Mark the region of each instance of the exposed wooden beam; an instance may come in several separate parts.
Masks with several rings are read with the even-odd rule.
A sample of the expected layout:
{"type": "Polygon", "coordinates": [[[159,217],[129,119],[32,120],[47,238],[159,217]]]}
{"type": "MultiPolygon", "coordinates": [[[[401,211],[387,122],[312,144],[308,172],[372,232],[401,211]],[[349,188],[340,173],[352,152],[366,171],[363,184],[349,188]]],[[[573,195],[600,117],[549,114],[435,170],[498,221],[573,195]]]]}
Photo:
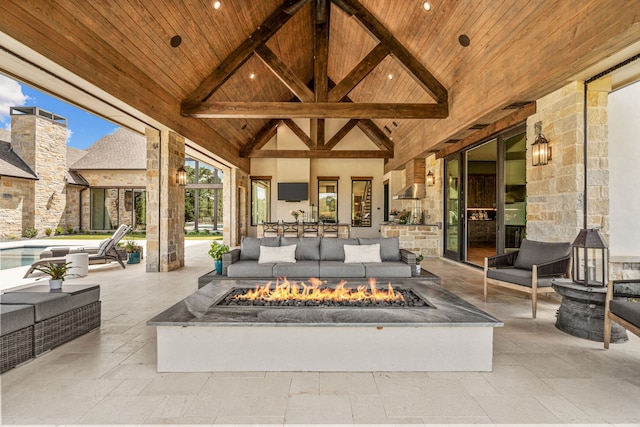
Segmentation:
{"type": "Polygon", "coordinates": [[[457,152],[497,133],[512,127],[525,121],[530,116],[536,113],[537,109],[537,104],[533,102],[526,105],[522,108],[503,118],[477,131],[463,139],[453,144],[448,144],[447,147],[441,150],[437,153],[436,158],[443,158],[449,155],[457,152]]]}
{"type": "Polygon", "coordinates": [[[364,158],[384,158],[393,157],[393,153],[388,151],[372,150],[255,150],[246,157],[255,158],[347,158],[351,159],[364,158]]]}
{"type": "Polygon", "coordinates": [[[261,148],[275,136],[277,132],[277,127],[281,120],[279,119],[272,119],[265,125],[261,128],[252,140],[241,148],[240,153],[240,157],[249,157],[250,153],[261,148]]]}
{"type": "Polygon", "coordinates": [[[287,66],[279,59],[275,53],[264,44],[260,44],[255,51],[256,54],[265,64],[289,89],[301,102],[313,102],[315,99],[315,95],[301,79],[287,66]]]}
{"type": "Polygon", "coordinates": [[[280,29],[293,16],[285,11],[296,1],[294,0],[288,0],[283,2],[267,19],[260,24],[256,30],[229,55],[225,58],[219,66],[207,77],[202,81],[196,89],[187,96],[183,103],[188,104],[198,104],[205,101],[227,81],[233,73],[241,67],[251,56],[258,46],[264,43],[280,29]]]}
{"type": "Polygon", "coordinates": [[[381,149],[385,149],[393,152],[394,148],[394,143],[372,120],[364,119],[359,121],[357,125],[362,132],[375,144],[381,149]]]}
{"type": "Polygon", "coordinates": [[[386,45],[389,49],[391,53],[405,68],[415,79],[422,88],[426,91],[439,103],[448,103],[448,91],[424,66],[417,58],[411,54],[405,46],[401,44],[389,30],[357,0],[343,0],[354,12],[354,16],[365,29],[378,40],[386,45]]]}
{"type": "Polygon", "coordinates": [[[340,101],[372,71],[384,60],[389,53],[388,47],[384,43],[380,43],[351,70],[348,75],[343,78],[329,93],[329,101],[333,102],[340,101]]]}
{"type": "Polygon", "coordinates": [[[283,123],[311,150],[316,149],[315,144],[311,138],[291,119],[282,119],[283,123]]]}
{"type": "Polygon", "coordinates": [[[378,118],[435,119],[448,117],[448,103],[433,104],[411,103],[348,103],[344,102],[330,103],[251,102],[213,102],[205,104],[183,104],[181,108],[181,114],[188,117],[203,118],[271,118],[276,117],[299,118],[378,118]]]}
{"type": "Polygon", "coordinates": [[[332,150],[351,130],[357,125],[360,120],[356,119],[351,119],[328,141],[322,148],[326,150],[332,150]]]}
{"type": "Polygon", "coordinates": [[[311,124],[312,134],[315,139],[316,148],[322,148],[325,143],[325,119],[311,119],[311,124]]]}
{"type": "Polygon", "coordinates": [[[328,102],[328,67],[329,45],[330,13],[330,1],[326,0],[318,0],[314,5],[315,40],[314,41],[314,72],[315,102],[328,102]]]}

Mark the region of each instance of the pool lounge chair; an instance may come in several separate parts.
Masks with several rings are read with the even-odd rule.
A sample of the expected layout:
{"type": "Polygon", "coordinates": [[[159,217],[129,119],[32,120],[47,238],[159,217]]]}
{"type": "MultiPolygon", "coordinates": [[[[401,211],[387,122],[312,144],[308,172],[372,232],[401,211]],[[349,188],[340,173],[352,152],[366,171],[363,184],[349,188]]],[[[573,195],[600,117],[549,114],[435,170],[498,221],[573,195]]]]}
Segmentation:
{"type": "MultiPolygon", "coordinates": [[[[83,248],[74,252],[85,252],[89,253],[89,264],[108,263],[106,262],[116,261],[124,268],[126,267],[123,258],[117,250],[117,246],[120,241],[133,227],[122,224],[111,237],[105,240],[97,247],[97,251],[93,253],[93,248],[83,248]]],[[[65,262],[65,256],[53,256],[55,257],[42,258],[32,264],[27,272],[25,273],[24,278],[28,278],[33,273],[37,267],[45,265],[49,263],[59,264],[65,262]]],[[[69,247],[68,253],[74,253],[69,247]]]]}

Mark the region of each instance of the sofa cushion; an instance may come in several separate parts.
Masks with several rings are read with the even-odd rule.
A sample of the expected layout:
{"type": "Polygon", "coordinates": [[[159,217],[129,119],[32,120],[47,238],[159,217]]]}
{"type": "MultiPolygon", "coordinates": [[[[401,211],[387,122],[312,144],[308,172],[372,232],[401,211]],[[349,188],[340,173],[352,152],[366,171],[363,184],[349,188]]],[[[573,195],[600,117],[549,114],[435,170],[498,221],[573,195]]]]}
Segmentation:
{"type": "Polygon", "coordinates": [[[610,301],[610,311],[615,314],[633,324],[640,327],[640,303],[629,301],[625,299],[614,299],[610,301]]]}
{"type": "Polygon", "coordinates": [[[325,238],[321,240],[320,247],[320,261],[344,261],[345,258],[343,246],[346,244],[355,245],[359,244],[358,239],[354,238],[350,239],[338,238],[325,238]]]}
{"type": "Polygon", "coordinates": [[[3,336],[34,324],[34,307],[31,305],[23,305],[19,304],[11,305],[4,304],[0,306],[0,335],[3,336]]]}
{"type": "Polygon", "coordinates": [[[524,269],[531,270],[533,265],[538,265],[565,257],[570,254],[571,244],[567,242],[541,242],[524,239],[521,244],[518,254],[514,263],[514,267],[524,269]]]}
{"type": "Polygon", "coordinates": [[[374,278],[382,277],[387,278],[407,278],[412,276],[411,266],[404,262],[400,261],[386,261],[388,262],[376,263],[364,263],[365,271],[365,277],[374,278]]]}
{"type": "Polygon", "coordinates": [[[346,264],[342,261],[320,261],[320,278],[360,278],[365,277],[365,268],[363,264],[346,264]]]}
{"type": "Polygon", "coordinates": [[[372,245],[343,245],[345,256],[344,262],[348,264],[353,263],[381,263],[380,252],[380,244],[374,244],[372,245]]]}
{"type": "Polygon", "coordinates": [[[0,304],[7,304],[32,305],[34,308],[34,320],[37,322],[48,319],[69,311],[74,308],[70,295],[62,293],[48,293],[26,292],[13,292],[0,295],[0,304]]]}
{"type": "MultiPolygon", "coordinates": [[[[499,269],[489,269],[487,272],[487,277],[494,279],[517,284],[529,287],[532,287],[531,281],[532,279],[532,272],[529,270],[517,268],[501,268],[499,269]]],[[[537,287],[551,287],[553,278],[538,278],[537,287]]]]}
{"type": "Polygon", "coordinates": [[[258,261],[259,264],[278,263],[295,263],[296,261],[295,255],[296,249],[296,245],[291,245],[287,246],[281,246],[277,247],[261,246],[260,249],[260,253],[258,261]]]}
{"type": "Polygon", "coordinates": [[[292,245],[297,245],[295,256],[297,260],[309,260],[316,261],[320,260],[320,244],[321,238],[319,237],[298,238],[294,237],[282,237],[280,242],[281,246],[292,245]]]}
{"type": "Polygon", "coordinates": [[[401,257],[399,245],[399,241],[398,237],[391,237],[387,238],[359,238],[359,244],[361,245],[380,244],[380,255],[382,261],[401,261],[401,257]]]}
{"type": "Polygon", "coordinates": [[[273,277],[273,268],[275,264],[272,263],[268,264],[260,264],[255,260],[241,260],[228,266],[227,271],[227,276],[237,278],[269,278],[273,277]]]}
{"type": "Polygon", "coordinates": [[[319,261],[309,260],[302,260],[295,263],[279,263],[274,265],[273,270],[273,275],[276,277],[299,278],[303,278],[305,279],[313,277],[319,277],[320,273],[319,261]]]}
{"type": "Polygon", "coordinates": [[[241,245],[240,260],[258,260],[260,255],[260,246],[264,246],[275,247],[280,246],[280,237],[262,238],[245,237],[242,241],[241,245]]]}

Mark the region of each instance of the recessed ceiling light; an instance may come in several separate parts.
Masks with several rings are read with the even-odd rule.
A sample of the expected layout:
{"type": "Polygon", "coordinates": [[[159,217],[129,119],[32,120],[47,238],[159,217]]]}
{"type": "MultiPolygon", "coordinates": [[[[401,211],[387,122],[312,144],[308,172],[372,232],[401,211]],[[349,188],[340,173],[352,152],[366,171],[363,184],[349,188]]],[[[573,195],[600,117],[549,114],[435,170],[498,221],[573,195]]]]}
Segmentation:
{"type": "Polygon", "coordinates": [[[461,46],[466,47],[468,47],[470,44],[470,38],[465,34],[461,34],[463,35],[460,35],[458,40],[461,46]]]}
{"type": "Polygon", "coordinates": [[[392,74],[388,74],[388,79],[391,80],[393,79],[393,75],[392,74]]]}
{"type": "Polygon", "coordinates": [[[250,79],[254,79],[256,77],[255,73],[250,73],[249,77],[250,79]]]}
{"type": "Polygon", "coordinates": [[[213,4],[213,8],[217,10],[220,9],[221,5],[221,2],[219,1],[214,1],[213,4]]]}
{"type": "Polygon", "coordinates": [[[427,11],[431,10],[431,6],[429,2],[424,2],[423,6],[426,11],[427,11]]]}
{"type": "Polygon", "coordinates": [[[177,48],[182,42],[181,36],[177,35],[176,35],[171,38],[170,43],[171,47],[177,48]]]}

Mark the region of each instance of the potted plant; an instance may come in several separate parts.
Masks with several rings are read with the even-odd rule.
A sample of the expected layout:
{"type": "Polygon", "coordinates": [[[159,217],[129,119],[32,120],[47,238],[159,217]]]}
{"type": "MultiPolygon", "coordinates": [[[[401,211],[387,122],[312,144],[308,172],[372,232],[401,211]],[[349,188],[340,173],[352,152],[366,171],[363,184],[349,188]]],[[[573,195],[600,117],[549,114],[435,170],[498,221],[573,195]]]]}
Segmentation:
{"type": "MultiPolygon", "coordinates": [[[[61,289],[63,283],[70,269],[71,262],[59,263],[54,263],[50,262],[42,266],[35,267],[35,270],[42,272],[50,277],[49,282],[50,289],[54,290],[61,289]]],[[[35,280],[41,280],[39,278],[35,280]]]]}
{"type": "Polygon", "coordinates": [[[421,266],[420,264],[424,257],[421,253],[417,253],[416,256],[416,271],[417,275],[420,275],[421,271],[421,266]]]}
{"type": "Polygon", "coordinates": [[[229,252],[229,248],[227,245],[219,243],[218,241],[214,240],[211,244],[208,254],[213,258],[216,271],[217,274],[220,275],[222,274],[222,258],[223,254],[229,252]]]}
{"type": "Polygon", "coordinates": [[[128,255],[127,260],[127,264],[135,264],[140,263],[142,248],[143,247],[139,245],[133,240],[129,240],[125,242],[124,248],[128,255]]]}
{"type": "Polygon", "coordinates": [[[390,222],[394,222],[396,217],[397,216],[399,212],[398,209],[394,208],[392,209],[391,209],[389,213],[389,217],[388,217],[390,222]]]}

